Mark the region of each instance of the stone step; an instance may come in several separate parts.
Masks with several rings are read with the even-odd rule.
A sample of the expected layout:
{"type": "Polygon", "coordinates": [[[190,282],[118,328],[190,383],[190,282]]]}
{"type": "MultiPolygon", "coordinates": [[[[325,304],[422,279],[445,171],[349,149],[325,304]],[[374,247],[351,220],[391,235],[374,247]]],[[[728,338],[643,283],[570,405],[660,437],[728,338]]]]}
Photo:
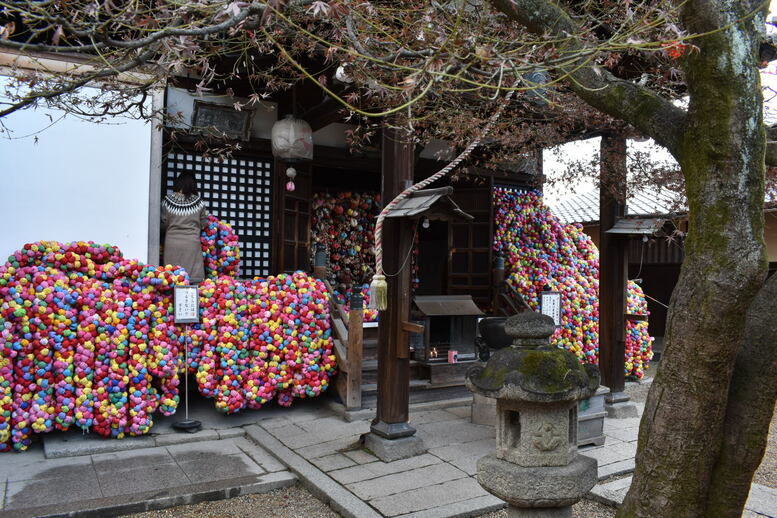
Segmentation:
{"type": "MultiPolygon", "coordinates": [[[[426,380],[411,380],[409,399],[411,404],[471,397],[471,392],[461,383],[437,384],[433,384],[426,380]]],[[[364,384],[362,387],[362,408],[375,408],[377,400],[377,384],[364,384]]]]}

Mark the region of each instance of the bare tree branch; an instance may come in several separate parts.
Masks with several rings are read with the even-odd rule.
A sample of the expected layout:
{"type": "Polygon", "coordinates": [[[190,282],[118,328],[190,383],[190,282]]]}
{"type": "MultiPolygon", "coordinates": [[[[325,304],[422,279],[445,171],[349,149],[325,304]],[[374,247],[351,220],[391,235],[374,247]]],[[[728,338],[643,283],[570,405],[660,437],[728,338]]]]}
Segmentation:
{"type": "MultiPolygon", "coordinates": [[[[569,65],[561,69],[569,74],[568,82],[575,93],[592,106],[610,115],[624,120],[675,154],[685,119],[685,112],[651,90],[630,81],[619,79],[604,69],[578,60],[575,66],[569,65]]],[[[489,0],[499,11],[538,35],[549,34],[556,38],[567,38],[568,43],[565,52],[571,54],[585,51],[585,45],[579,37],[580,29],[567,13],[556,4],[546,0],[489,0]]]]}
{"type": "Polygon", "coordinates": [[[57,97],[64,94],[72,92],[96,80],[112,77],[136,68],[148,62],[156,53],[156,49],[153,48],[146,51],[134,58],[120,65],[113,67],[100,70],[71,81],[61,87],[38,92],[32,92],[24,97],[19,101],[0,111],[0,118],[14,112],[25,108],[32,105],[42,99],[49,99],[57,97]]]}

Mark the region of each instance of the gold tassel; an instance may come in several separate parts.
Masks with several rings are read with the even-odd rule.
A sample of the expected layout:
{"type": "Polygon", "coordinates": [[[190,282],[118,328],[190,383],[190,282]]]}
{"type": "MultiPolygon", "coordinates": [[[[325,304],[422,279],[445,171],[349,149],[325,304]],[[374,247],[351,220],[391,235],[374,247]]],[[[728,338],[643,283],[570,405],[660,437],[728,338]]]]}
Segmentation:
{"type": "Polygon", "coordinates": [[[376,309],[382,311],[387,309],[387,282],[385,276],[380,274],[375,274],[370,285],[370,294],[369,309],[376,309]]]}

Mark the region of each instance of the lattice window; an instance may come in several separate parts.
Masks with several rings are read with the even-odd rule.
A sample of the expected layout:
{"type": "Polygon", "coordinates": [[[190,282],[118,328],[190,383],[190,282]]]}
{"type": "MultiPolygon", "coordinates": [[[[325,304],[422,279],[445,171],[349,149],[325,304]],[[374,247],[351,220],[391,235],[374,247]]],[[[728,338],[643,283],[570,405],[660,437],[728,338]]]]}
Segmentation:
{"type": "Polygon", "coordinates": [[[174,180],[178,173],[187,170],[194,171],[203,200],[211,213],[232,226],[239,238],[241,253],[240,277],[268,276],[271,272],[272,214],[272,161],[241,157],[235,157],[219,162],[214,159],[205,159],[197,153],[172,152],[167,155],[165,171],[166,179],[162,186],[164,198],[168,189],[172,188],[174,180]]]}

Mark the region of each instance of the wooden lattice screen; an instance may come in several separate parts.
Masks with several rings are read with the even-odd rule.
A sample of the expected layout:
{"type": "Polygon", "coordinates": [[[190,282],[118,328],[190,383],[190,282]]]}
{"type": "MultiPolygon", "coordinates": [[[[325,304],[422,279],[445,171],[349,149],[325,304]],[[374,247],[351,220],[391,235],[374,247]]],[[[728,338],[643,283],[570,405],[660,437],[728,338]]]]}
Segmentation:
{"type": "Polygon", "coordinates": [[[240,157],[229,158],[219,162],[215,159],[205,159],[197,153],[181,152],[172,152],[167,154],[165,166],[165,180],[162,187],[162,197],[166,195],[167,190],[172,188],[175,177],[181,172],[187,170],[194,171],[203,200],[211,213],[230,224],[238,236],[241,252],[241,262],[240,277],[247,278],[258,276],[266,276],[271,273],[273,165],[272,160],[240,157]]]}

